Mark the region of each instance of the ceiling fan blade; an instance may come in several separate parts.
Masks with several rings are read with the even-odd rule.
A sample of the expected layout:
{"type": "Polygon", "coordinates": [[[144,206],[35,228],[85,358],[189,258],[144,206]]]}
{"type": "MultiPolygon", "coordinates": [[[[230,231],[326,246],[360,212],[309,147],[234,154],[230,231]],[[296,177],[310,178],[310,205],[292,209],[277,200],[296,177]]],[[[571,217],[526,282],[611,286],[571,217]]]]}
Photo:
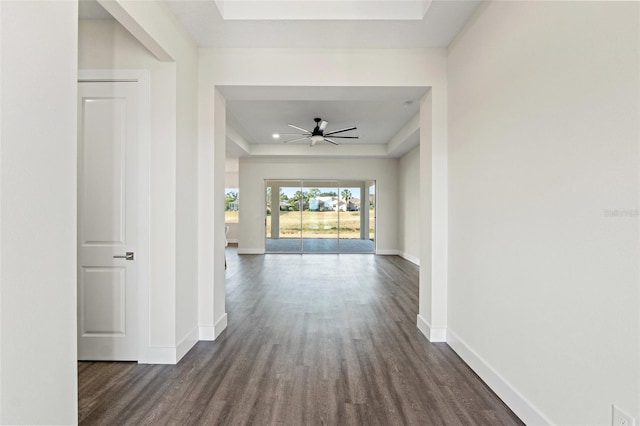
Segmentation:
{"type": "Polygon", "coordinates": [[[332,134],[344,132],[352,130],[356,130],[358,128],[356,127],[348,127],[350,128],[346,128],[325,133],[325,136],[332,135],[332,134]]]}
{"type": "Polygon", "coordinates": [[[310,134],[304,133],[277,133],[282,136],[282,135],[289,136],[307,136],[310,134]]]}
{"type": "Polygon", "coordinates": [[[319,130],[324,131],[326,128],[328,124],[328,122],[324,120],[320,123],[319,128],[319,130]]]}
{"type": "Polygon", "coordinates": [[[335,138],[342,138],[355,139],[359,139],[359,137],[357,136],[337,136],[333,135],[330,137],[335,138]]]}
{"type": "Polygon", "coordinates": [[[301,137],[285,141],[282,142],[285,143],[286,143],[298,141],[306,139],[309,139],[305,136],[301,137]]]}
{"type": "Polygon", "coordinates": [[[336,142],[331,139],[325,137],[324,140],[325,141],[335,145],[339,145],[340,144],[336,142]]]}
{"type": "Polygon", "coordinates": [[[291,124],[288,124],[288,126],[304,132],[308,134],[312,134],[313,133],[307,130],[296,126],[291,124]]]}

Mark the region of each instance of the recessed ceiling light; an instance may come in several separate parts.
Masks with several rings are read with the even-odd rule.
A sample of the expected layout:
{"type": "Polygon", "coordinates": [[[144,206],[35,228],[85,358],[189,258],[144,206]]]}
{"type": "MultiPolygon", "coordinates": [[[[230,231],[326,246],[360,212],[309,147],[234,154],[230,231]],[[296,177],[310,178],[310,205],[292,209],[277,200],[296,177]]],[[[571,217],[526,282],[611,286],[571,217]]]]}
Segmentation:
{"type": "Polygon", "coordinates": [[[279,139],[280,137],[281,136],[277,133],[275,133],[272,135],[273,139],[279,139]]]}

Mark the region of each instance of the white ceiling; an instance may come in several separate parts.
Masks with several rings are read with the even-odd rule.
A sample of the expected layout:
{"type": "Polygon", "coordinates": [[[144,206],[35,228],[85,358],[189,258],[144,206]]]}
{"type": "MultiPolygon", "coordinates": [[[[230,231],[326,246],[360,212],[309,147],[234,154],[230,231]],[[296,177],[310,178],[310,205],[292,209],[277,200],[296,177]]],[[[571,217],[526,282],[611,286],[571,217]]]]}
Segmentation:
{"type": "Polygon", "coordinates": [[[359,129],[339,134],[345,136],[358,136],[359,139],[337,141],[343,144],[387,144],[401,128],[405,124],[419,111],[417,101],[405,108],[401,102],[381,100],[377,101],[364,101],[345,100],[341,101],[227,101],[227,122],[246,140],[253,144],[280,144],[285,140],[295,139],[295,136],[283,136],[278,140],[272,139],[272,133],[302,133],[286,125],[292,124],[311,132],[315,126],[314,117],[321,118],[329,123],[324,133],[355,126],[359,129]]]}
{"type": "Polygon", "coordinates": [[[291,0],[214,0],[220,14],[224,20],[346,20],[407,19],[422,20],[432,0],[291,0]]]}
{"type": "Polygon", "coordinates": [[[435,0],[429,3],[423,19],[398,19],[397,14],[391,15],[389,4],[399,10],[403,4],[418,3],[423,7],[423,1],[381,0],[338,0],[312,1],[308,0],[286,1],[264,0],[259,1],[237,0],[231,2],[236,8],[255,9],[255,4],[269,5],[260,9],[267,19],[223,19],[215,0],[166,0],[167,4],[201,47],[290,47],[359,48],[392,48],[447,47],[481,2],[477,0],[435,0]],[[326,19],[332,16],[332,9],[344,4],[354,4],[361,17],[357,19],[340,19],[341,15],[334,13],[335,19],[326,19]],[[317,19],[301,19],[303,8],[313,11],[318,4],[324,5],[325,14],[316,14],[317,19]],[[289,14],[276,19],[267,11],[283,4],[293,10],[289,14]],[[371,18],[373,9],[377,6],[386,7],[387,15],[395,18],[371,18]],[[297,3],[303,4],[294,9],[297,3]]]}
{"type": "Polygon", "coordinates": [[[260,146],[260,155],[286,155],[287,151],[300,155],[340,155],[347,148],[356,150],[350,155],[375,156],[399,156],[417,144],[417,138],[403,140],[392,153],[387,151],[388,143],[419,113],[419,101],[429,88],[422,87],[257,87],[220,86],[219,90],[226,99],[227,113],[227,124],[233,134],[227,141],[227,153],[231,156],[245,156],[256,153],[252,148],[250,153],[238,148],[260,146]],[[360,139],[336,139],[340,147],[324,143],[331,151],[309,147],[309,141],[299,141],[284,145],[283,141],[296,138],[283,135],[277,140],[271,136],[275,133],[301,133],[287,125],[291,124],[310,131],[315,127],[315,117],[328,121],[326,132],[356,126],[356,130],[345,132],[342,136],[358,136],[360,139]]]}
{"type": "MultiPolygon", "coordinates": [[[[187,0],[163,0],[199,46],[216,48],[271,47],[296,48],[400,48],[447,47],[480,4],[480,0],[187,0]]],[[[418,112],[418,100],[427,92],[425,87],[384,88],[250,87],[222,87],[221,91],[227,100],[227,156],[263,155],[333,156],[337,155],[388,156],[396,157],[402,155],[418,143],[419,135],[415,128],[408,129],[418,112]],[[293,133],[297,131],[287,127],[289,123],[310,130],[315,126],[315,116],[330,122],[327,131],[356,126],[357,130],[343,135],[358,135],[358,140],[341,139],[339,148],[326,143],[311,149],[306,142],[283,144],[284,137],[277,141],[272,138],[272,133],[293,133]],[[402,141],[397,140],[400,133],[402,141]]],[[[111,16],[94,0],[80,0],[80,19],[106,19],[111,16]]]]}

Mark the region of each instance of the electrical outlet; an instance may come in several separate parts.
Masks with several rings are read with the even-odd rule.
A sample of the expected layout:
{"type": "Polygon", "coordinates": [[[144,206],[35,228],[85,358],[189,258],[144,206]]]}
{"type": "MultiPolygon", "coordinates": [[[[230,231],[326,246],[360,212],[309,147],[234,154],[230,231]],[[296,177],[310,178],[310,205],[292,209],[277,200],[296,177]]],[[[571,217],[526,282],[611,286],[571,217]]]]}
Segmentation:
{"type": "Polygon", "coordinates": [[[612,407],[612,426],[635,426],[635,419],[614,405],[612,407]]]}

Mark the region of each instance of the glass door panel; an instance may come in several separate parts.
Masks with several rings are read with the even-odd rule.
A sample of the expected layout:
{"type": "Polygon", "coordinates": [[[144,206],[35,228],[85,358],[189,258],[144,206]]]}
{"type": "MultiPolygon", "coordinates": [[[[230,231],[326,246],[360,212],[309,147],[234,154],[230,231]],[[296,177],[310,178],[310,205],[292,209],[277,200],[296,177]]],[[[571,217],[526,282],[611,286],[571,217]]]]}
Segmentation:
{"type": "MultiPolygon", "coordinates": [[[[373,243],[373,246],[375,246],[375,220],[376,216],[375,212],[376,210],[375,185],[375,181],[369,181],[365,184],[368,188],[368,192],[367,196],[368,200],[367,206],[368,210],[367,213],[368,213],[367,217],[369,225],[368,226],[369,230],[368,235],[369,240],[373,243]]],[[[364,207],[362,210],[363,214],[365,212],[364,207]]]]}
{"type": "Polygon", "coordinates": [[[302,236],[301,209],[304,203],[300,200],[301,186],[301,181],[266,181],[266,185],[270,202],[270,209],[267,214],[265,248],[266,252],[277,253],[299,253],[302,249],[302,236]]]}
{"type": "Polygon", "coordinates": [[[303,252],[316,253],[338,253],[338,212],[334,210],[334,204],[338,197],[338,186],[337,182],[327,181],[304,181],[302,190],[306,201],[302,215],[303,252]]]}
{"type": "Polygon", "coordinates": [[[358,246],[357,242],[360,238],[360,234],[361,224],[359,208],[360,200],[360,188],[353,185],[353,183],[341,182],[339,189],[339,201],[338,205],[339,215],[339,242],[340,252],[358,252],[357,248],[358,246]]]}
{"type": "MultiPolygon", "coordinates": [[[[271,225],[272,211],[272,191],[273,189],[269,181],[265,181],[265,188],[266,196],[265,203],[266,207],[265,224],[265,237],[267,241],[271,239],[271,231],[272,223],[271,225]]],[[[277,209],[277,204],[275,206],[277,209]]]]}
{"type": "Polygon", "coordinates": [[[369,187],[365,181],[351,181],[353,182],[342,181],[339,190],[340,199],[339,212],[339,253],[370,253],[374,251],[374,243],[370,240],[369,221],[369,187]]]}

